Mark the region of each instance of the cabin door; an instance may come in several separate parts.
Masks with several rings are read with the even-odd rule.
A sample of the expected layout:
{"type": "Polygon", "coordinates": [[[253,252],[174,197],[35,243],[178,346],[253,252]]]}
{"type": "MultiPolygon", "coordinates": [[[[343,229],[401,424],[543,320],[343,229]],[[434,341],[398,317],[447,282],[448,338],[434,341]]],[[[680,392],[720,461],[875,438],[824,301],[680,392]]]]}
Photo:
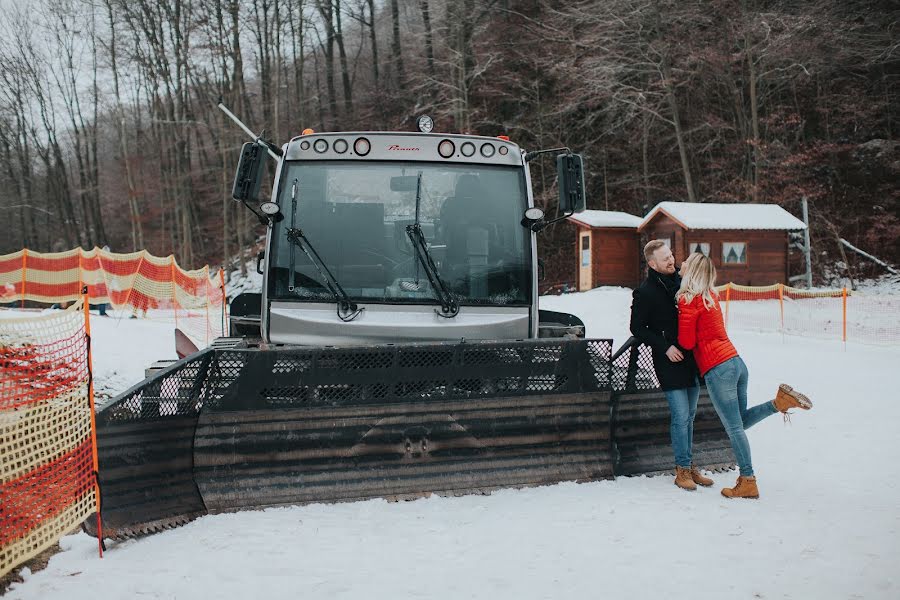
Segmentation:
{"type": "Polygon", "coordinates": [[[579,291],[586,291],[592,289],[592,260],[591,237],[591,230],[580,231],[579,248],[579,291]]]}

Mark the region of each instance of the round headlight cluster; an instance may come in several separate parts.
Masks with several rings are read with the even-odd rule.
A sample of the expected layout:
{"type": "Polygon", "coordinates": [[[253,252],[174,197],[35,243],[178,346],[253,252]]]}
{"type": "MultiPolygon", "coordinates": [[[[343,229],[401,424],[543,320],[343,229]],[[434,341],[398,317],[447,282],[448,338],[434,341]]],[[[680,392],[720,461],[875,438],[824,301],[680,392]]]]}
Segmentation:
{"type": "Polygon", "coordinates": [[[334,151],[339,154],[345,153],[348,149],[348,144],[346,140],[342,139],[339,139],[334,142],[332,146],[334,151]]]}
{"type": "Polygon", "coordinates": [[[492,144],[486,143],[482,145],[480,150],[483,157],[488,158],[492,157],[496,151],[495,147],[492,144]]]}
{"type": "Polygon", "coordinates": [[[366,156],[370,152],[371,148],[370,142],[365,138],[362,137],[355,140],[354,145],[354,153],[359,156],[366,156]]]}
{"type": "Polygon", "coordinates": [[[448,140],[444,140],[440,142],[438,147],[438,151],[441,157],[446,158],[452,157],[455,152],[455,145],[452,141],[448,140]]]}
{"type": "Polygon", "coordinates": [[[325,153],[328,149],[328,142],[324,139],[317,139],[313,145],[313,149],[318,153],[325,153]]]}
{"type": "Polygon", "coordinates": [[[265,214],[271,216],[277,213],[279,209],[278,205],[274,202],[268,201],[260,204],[260,210],[265,214]]]}
{"type": "Polygon", "coordinates": [[[306,151],[310,148],[310,142],[305,140],[300,143],[300,146],[301,150],[306,151]]]}
{"type": "Polygon", "coordinates": [[[461,153],[466,157],[470,157],[474,155],[476,150],[475,145],[470,142],[466,142],[461,145],[461,153]]]}
{"type": "Polygon", "coordinates": [[[431,133],[434,127],[434,123],[431,117],[427,115],[423,115],[418,119],[417,123],[419,130],[424,133],[431,133]]]}

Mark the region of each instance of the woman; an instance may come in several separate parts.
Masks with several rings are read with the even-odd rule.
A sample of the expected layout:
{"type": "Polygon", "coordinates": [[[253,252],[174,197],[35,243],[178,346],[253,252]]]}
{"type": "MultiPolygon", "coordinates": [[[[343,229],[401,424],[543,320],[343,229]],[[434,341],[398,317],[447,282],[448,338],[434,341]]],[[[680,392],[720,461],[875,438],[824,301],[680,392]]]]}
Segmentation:
{"type": "Polygon", "coordinates": [[[681,267],[682,283],[676,295],[679,311],[678,343],[683,349],[692,350],[702,377],[704,377],[713,404],[728,434],[740,472],[735,488],[722,488],[722,494],[729,498],[758,498],[759,494],[752,466],[749,442],[744,431],[765,418],[777,412],[787,413],[790,408],[810,409],[813,405],[808,398],[784,384],[780,385],[775,400],[747,409],[748,370],[727,335],[715,287],[716,271],[711,259],[700,253],[692,253],[681,267]]]}

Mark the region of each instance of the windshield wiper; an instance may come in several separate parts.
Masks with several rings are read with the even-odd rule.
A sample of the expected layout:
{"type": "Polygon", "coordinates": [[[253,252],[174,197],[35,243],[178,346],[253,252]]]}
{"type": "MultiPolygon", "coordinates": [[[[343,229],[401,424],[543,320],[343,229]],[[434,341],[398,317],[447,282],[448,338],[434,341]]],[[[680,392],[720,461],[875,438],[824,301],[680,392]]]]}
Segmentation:
{"type": "Polygon", "coordinates": [[[297,202],[296,198],[298,183],[298,179],[293,179],[291,195],[292,202],[291,227],[286,229],[286,238],[291,242],[290,253],[290,270],[289,291],[294,292],[295,288],[295,246],[300,248],[307,256],[317,270],[325,285],[334,298],[337,304],[337,315],[342,321],[347,322],[354,320],[365,308],[361,308],[351,299],[331,272],[311,243],[300,228],[295,227],[297,202]]]}
{"type": "Polygon", "coordinates": [[[440,276],[427,247],[427,242],[419,224],[406,226],[406,232],[416,251],[417,258],[422,265],[430,282],[438,297],[437,299],[441,305],[441,312],[435,311],[439,316],[447,318],[454,318],[459,313],[459,306],[440,276]]]}
{"type": "Polygon", "coordinates": [[[453,318],[459,313],[459,306],[439,274],[436,266],[428,250],[427,243],[419,221],[420,215],[421,183],[422,172],[419,172],[417,178],[415,223],[406,227],[406,232],[415,250],[417,259],[424,269],[431,285],[438,297],[438,301],[441,305],[441,312],[435,311],[437,315],[446,318],[453,318]]]}

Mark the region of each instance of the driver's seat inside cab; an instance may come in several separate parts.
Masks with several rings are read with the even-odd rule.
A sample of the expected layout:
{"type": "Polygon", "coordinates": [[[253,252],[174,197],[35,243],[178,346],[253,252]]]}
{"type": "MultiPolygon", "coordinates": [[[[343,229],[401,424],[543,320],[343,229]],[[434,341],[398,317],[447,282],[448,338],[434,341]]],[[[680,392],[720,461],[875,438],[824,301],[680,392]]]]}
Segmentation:
{"type": "Polygon", "coordinates": [[[451,275],[455,281],[452,286],[472,294],[479,294],[479,290],[471,288],[476,285],[477,275],[488,265],[490,246],[497,242],[490,237],[496,237],[495,225],[490,222],[487,207],[490,201],[486,189],[477,175],[463,173],[457,180],[454,196],[447,198],[442,206],[440,214],[440,236],[446,245],[445,264],[443,271],[451,275]]]}

